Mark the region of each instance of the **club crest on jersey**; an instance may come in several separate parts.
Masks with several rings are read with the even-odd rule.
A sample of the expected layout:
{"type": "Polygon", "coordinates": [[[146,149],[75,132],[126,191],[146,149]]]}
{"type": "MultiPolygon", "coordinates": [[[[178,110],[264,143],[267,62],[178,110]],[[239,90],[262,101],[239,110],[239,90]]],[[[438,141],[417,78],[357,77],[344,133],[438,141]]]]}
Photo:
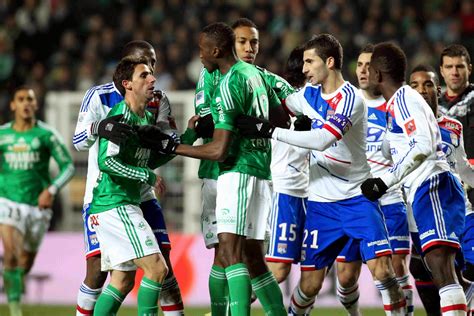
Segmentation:
{"type": "Polygon", "coordinates": [[[280,254],[286,254],[287,252],[287,244],[279,243],[278,242],[277,248],[277,252],[280,254]]]}
{"type": "Polygon", "coordinates": [[[412,120],[407,121],[404,125],[408,136],[410,136],[416,131],[416,127],[414,119],[410,119],[412,120]]]}

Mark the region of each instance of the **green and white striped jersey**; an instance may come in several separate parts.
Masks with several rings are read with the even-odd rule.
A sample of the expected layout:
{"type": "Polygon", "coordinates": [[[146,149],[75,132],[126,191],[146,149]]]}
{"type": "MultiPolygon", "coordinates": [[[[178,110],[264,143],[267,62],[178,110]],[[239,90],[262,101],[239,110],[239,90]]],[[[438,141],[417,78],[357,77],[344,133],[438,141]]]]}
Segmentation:
{"type": "Polygon", "coordinates": [[[279,100],[283,100],[287,98],[291,94],[295,92],[295,89],[283,78],[278,75],[273,73],[269,71],[264,68],[257,66],[255,66],[261,73],[269,87],[274,91],[277,96],[279,100]]]}
{"type": "Polygon", "coordinates": [[[272,89],[265,80],[261,72],[254,66],[239,60],[221,79],[213,97],[211,108],[211,112],[215,123],[215,128],[226,129],[234,133],[226,160],[219,164],[219,173],[222,174],[228,172],[238,172],[251,175],[263,179],[270,179],[271,144],[269,139],[249,139],[240,137],[238,130],[234,125],[235,118],[241,114],[245,114],[268,119],[270,106],[279,106],[280,102],[272,89]]]}
{"type": "Polygon", "coordinates": [[[54,186],[56,190],[61,188],[70,180],[74,173],[74,169],[71,157],[66,147],[62,138],[56,130],[42,121],[37,121],[33,127],[26,131],[17,131],[13,129],[13,121],[0,126],[0,196],[16,202],[30,205],[37,206],[39,194],[50,186],[54,186]],[[51,157],[55,160],[59,168],[59,174],[53,179],[51,179],[49,167],[51,157]]]}
{"type": "MultiPolygon", "coordinates": [[[[99,148],[98,163],[100,172],[93,193],[93,198],[89,213],[93,214],[109,210],[124,205],[140,205],[140,192],[143,182],[153,186],[156,181],[156,176],[152,170],[162,164],[163,159],[157,154],[148,149],[140,147],[137,135],[133,135],[119,146],[103,138],[99,138],[99,148]]],[[[131,125],[149,125],[154,124],[153,114],[149,111],[145,111],[145,115],[141,117],[130,111],[124,100],[114,106],[107,115],[108,117],[120,114],[124,115],[122,122],[131,125]]]]}

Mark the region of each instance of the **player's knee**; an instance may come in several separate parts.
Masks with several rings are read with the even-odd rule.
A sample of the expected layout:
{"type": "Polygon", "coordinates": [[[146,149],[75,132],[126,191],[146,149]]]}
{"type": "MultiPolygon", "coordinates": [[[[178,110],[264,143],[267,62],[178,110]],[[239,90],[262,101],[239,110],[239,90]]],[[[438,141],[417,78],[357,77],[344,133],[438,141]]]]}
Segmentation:
{"type": "Polygon", "coordinates": [[[270,270],[273,274],[277,282],[280,283],[286,280],[291,270],[291,263],[277,263],[271,262],[273,263],[268,263],[268,266],[270,270]]]}
{"type": "Polygon", "coordinates": [[[322,287],[323,282],[322,281],[315,281],[314,279],[310,279],[302,278],[300,281],[300,288],[304,295],[308,297],[313,297],[317,295],[320,291],[322,287]]]}
{"type": "Polygon", "coordinates": [[[163,260],[159,260],[155,264],[151,266],[146,268],[145,272],[144,270],[146,276],[150,279],[157,282],[162,283],[165,279],[167,275],[169,270],[167,266],[163,260]]]}
{"type": "Polygon", "coordinates": [[[421,281],[425,281],[427,282],[431,280],[431,276],[429,272],[426,269],[420,257],[413,257],[413,255],[410,259],[409,265],[409,269],[411,274],[415,280],[421,281]]]}
{"type": "Polygon", "coordinates": [[[400,277],[406,275],[408,272],[406,261],[406,255],[393,255],[392,258],[393,269],[394,269],[396,276],[400,277]]]}
{"type": "Polygon", "coordinates": [[[8,269],[17,267],[19,262],[18,258],[13,251],[5,251],[3,255],[3,262],[4,268],[6,268],[8,269]]]}
{"type": "Polygon", "coordinates": [[[465,270],[463,272],[463,277],[472,282],[474,282],[474,265],[468,262],[467,262],[465,266],[465,270]]]}
{"type": "Polygon", "coordinates": [[[337,275],[338,281],[341,287],[345,288],[349,288],[353,286],[357,283],[358,279],[358,278],[357,274],[353,273],[342,273],[337,275]]]}

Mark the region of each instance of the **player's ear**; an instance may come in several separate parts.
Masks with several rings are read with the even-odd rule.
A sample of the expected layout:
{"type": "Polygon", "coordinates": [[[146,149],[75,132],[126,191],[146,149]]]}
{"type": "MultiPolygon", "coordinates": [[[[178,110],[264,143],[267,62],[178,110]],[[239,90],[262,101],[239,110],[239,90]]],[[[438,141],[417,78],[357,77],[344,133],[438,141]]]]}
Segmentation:
{"type": "Polygon", "coordinates": [[[215,58],[217,58],[221,57],[222,53],[222,52],[218,47],[214,47],[212,50],[212,51],[211,55],[215,58]]]}
{"type": "Polygon", "coordinates": [[[132,84],[130,80],[122,80],[122,86],[127,90],[131,90],[132,84]]]}
{"type": "Polygon", "coordinates": [[[13,100],[11,101],[10,102],[10,107],[11,111],[16,111],[16,104],[13,100]]]}
{"type": "Polygon", "coordinates": [[[436,87],[436,94],[437,98],[440,98],[441,96],[441,86],[438,84],[436,87]]]}
{"type": "Polygon", "coordinates": [[[327,58],[326,61],[326,65],[329,69],[333,69],[335,64],[335,61],[334,57],[331,56],[327,58]]]}

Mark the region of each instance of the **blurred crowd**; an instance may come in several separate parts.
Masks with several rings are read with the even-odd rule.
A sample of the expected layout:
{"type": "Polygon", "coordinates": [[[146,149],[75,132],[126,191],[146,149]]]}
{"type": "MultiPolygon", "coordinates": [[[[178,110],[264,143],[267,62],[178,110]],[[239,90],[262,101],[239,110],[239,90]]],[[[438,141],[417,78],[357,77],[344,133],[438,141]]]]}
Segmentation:
{"type": "Polygon", "coordinates": [[[216,21],[232,22],[240,17],[248,17],[256,23],[260,31],[260,51],[256,63],[276,73],[281,73],[289,52],[297,45],[310,38],[312,34],[327,32],[337,36],[344,49],[344,65],[345,77],[351,78],[359,50],[366,44],[389,40],[397,41],[406,52],[412,66],[422,61],[438,67],[438,57],[443,46],[449,43],[460,42],[474,54],[474,2],[470,0],[432,0],[428,1],[384,0],[220,0],[137,0],[133,1],[119,0],[0,0],[0,109],[0,122],[7,120],[8,106],[8,92],[12,87],[22,84],[32,85],[42,101],[47,90],[73,90],[84,91],[93,85],[110,81],[122,46],[132,39],[142,39],[151,42],[159,53],[159,60],[156,71],[158,88],[166,90],[193,89],[201,66],[197,44],[199,31],[203,26],[216,21]]]}

